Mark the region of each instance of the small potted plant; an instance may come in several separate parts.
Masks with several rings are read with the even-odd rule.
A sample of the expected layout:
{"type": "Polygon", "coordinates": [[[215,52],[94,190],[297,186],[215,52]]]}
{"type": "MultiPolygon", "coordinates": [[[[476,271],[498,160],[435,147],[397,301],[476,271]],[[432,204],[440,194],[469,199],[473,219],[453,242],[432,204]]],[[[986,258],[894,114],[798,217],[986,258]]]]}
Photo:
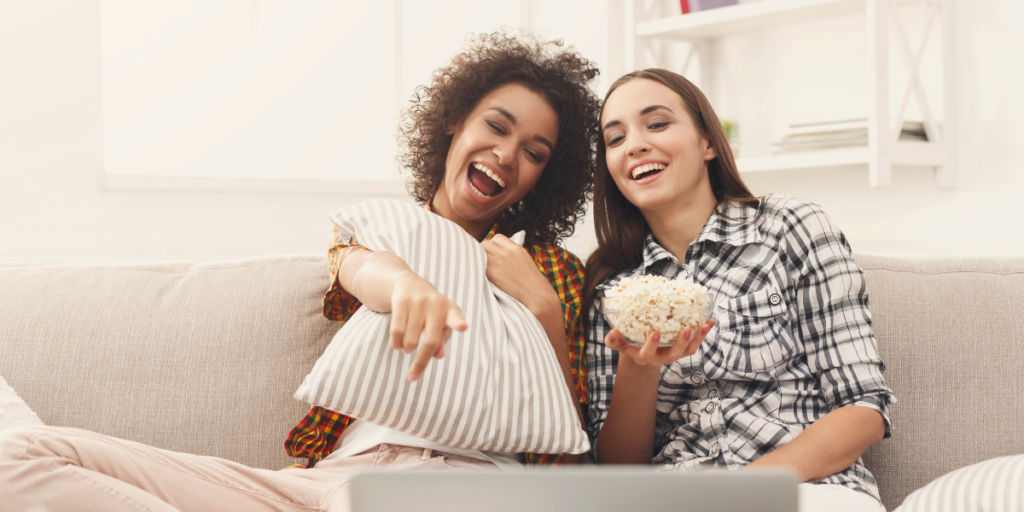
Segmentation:
{"type": "Polygon", "coordinates": [[[734,158],[738,157],[739,151],[738,147],[739,145],[739,128],[738,123],[732,120],[724,119],[721,122],[723,130],[728,141],[734,158]]]}

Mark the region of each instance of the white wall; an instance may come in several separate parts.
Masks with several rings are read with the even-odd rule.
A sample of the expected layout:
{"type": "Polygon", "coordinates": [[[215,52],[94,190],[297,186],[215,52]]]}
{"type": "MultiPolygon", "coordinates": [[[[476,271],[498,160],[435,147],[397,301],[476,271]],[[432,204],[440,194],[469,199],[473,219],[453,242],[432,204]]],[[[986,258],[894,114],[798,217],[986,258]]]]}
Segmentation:
{"type": "MultiPolygon", "coordinates": [[[[954,190],[938,190],[931,169],[895,168],[892,188],[870,189],[865,167],[747,174],[744,178],[756,195],[776,191],[820,203],[847,235],[855,252],[904,256],[1024,256],[1024,226],[1018,222],[1018,207],[1024,194],[1024,104],[1019,93],[1024,87],[1024,4],[1016,0],[960,0],[955,2],[956,80],[958,183],[954,190]]],[[[714,47],[716,74],[713,100],[720,116],[739,120],[742,134],[741,153],[752,157],[770,153],[769,141],[777,140],[784,125],[794,122],[866,117],[868,108],[864,14],[793,25],[721,40],[714,47]]],[[[922,72],[933,111],[942,119],[941,45],[934,44],[926,51],[922,72]]],[[[890,23],[893,116],[902,96],[907,76],[901,55],[897,52],[895,25],[890,23]]],[[[915,50],[923,28],[924,6],[914,5],[901,9],[915,50]]],[[[932,43],[940,43],[941,23],[932,32],[932,43]]],[[[921,120],[913,102],[907,118],[921,120]]]]}
{"type": "MultiPolygon", "coordinates": [[[[341,194],[283,194],[102,190],[101,177],[104,169],[101,70],[100,0],[42,0],[30,2],[0,2],[0,265],[127,260],[210,259],[286,253],[323,253],[332,227],[325,217],[330,211],[367,197],[356,192],[341,194]]],[[[579,49],[589,55],[605,53],[606,40],[578,28],[588,17],[560,26],[548,19],[561,11],[545,6],[533,10],[534,27],[542,33],[571,40],[580,36],[579,49]],[[558,28],[569,31],[567,35],[557,33],[558,28]]],[[[595,13],[587,16],[603,20],[605,11],[599,2],[595,13]]],[[[575,0],[562,6],[581,8],[587,0],[575,0]]],[[[449,34],[456,48],[464,35],[449,34]]]]}
{"type": "MultiPolygon", "coordinates": [[[[352,194],[282,194],[114,191],[99,188],[103,164],[99,0],[43,0],[31,2],[0,2],[0,265],[145,259],[208,259],[282,253],[321,253],[331,230],[325,213],[363,198],[352,194]]],[[[756,193],[783,192],[821,203],[843,229],[857,252],[904,255],[1024,256],[1024,231],[1017,222],[1017,207],[1024,195],[1024,103],[1017,96],[1024,88],[1024,5],[1014,0],[974,0],[958,2],[956,39],[958,43],[959,183],[955,191],[938,190],[927,170],[896,170],[892,189],[870,189],[864,170],[795,171],[748,175],[746,179],[756,193]]],[[[801,69],[799,64],[818,53],[833,61],[845,54],[850,60],[849,71],[834,65],[834,73],[852,72],[858,58],[863,64],[861,22],[854,17],[827,22],[824,29],[807,28],[807,34],[771,32],[723,41],[715,53],[734,64],[723,68],[717,82],[735,84],[738,91],[721,90],[718,109],[754,128],[759,109],[791,107],[798,112],[802,101],[828,101],[836,86],[850,90],[830,105],[839,113],[867,102],[843,75],[819,77],[833,87],[810,88],[806,95],[769,96],[787,87],[788,81],[810,80],[815,67],[801,69]],[[791,74],[775,72],[763,56],[785,52],[791,74]],[[753,94],[739,89],[753,83],[753,94]]],[[[575,9],[536,1],[534,27],[576,42],[582,51],[603,66],[607,53],[605,1],[587,10],[579,0],[575,9]]],[[[582,225],[567,246],[582,256],[593,246],[592,227],[582,225]]],[[[758,151],[756,130],[745,130],[744,152],[758,151]]],[[[605,76],[600,92],[614,77],[605,76]]]]}

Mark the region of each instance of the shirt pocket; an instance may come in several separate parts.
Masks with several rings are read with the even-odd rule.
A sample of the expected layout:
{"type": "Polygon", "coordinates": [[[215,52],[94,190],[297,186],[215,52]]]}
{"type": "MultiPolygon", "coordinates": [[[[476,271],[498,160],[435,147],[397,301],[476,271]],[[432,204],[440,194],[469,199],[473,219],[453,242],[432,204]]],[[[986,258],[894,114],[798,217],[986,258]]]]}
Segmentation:
{"type": "Polygon", "coordinates": [[[770,286],[761,290],[745,295],[729,299],[719,304],[719,310],[715,316],[718,329],[717,346],[720,363],[725,369],[742,373],[758,373],[769,372],[787,361],[792,353],[793,344],[787,328],[788,324],[787,304],[777,287],[770,286]]]}

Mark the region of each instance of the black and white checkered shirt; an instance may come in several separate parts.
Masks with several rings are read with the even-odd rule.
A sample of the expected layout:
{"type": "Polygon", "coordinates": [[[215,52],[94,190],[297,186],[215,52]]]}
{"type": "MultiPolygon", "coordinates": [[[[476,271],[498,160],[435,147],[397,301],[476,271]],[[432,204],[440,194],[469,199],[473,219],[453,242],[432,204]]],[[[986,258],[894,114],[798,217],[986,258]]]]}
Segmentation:
{"type": "MultiPolygon", "coordinates": [[[[771,195],[763,197],[757,209],[733,203],[724,209],[728,218],[713,214],[689,248],[683,265],[649,235],[646,241],[641,266],[621,272],[600,286],[589,315],[590,328],[586,348],[590,405],[588,415],[588,431],[595,444],[608,412],[614,384],[618,353],[602,344],[610,328],[600,311],[603,291],[623,278],[642,273],[691,279],[708,288],[714,307],[711,314],[716,321],[697,354],[663,366],[658,394],[654,464],[685,470],[709,463],[718,468],[738,469],[792,440],[811,424],[836,408],[854,405],[876,409],[886,420],[886,437],[890,437],[887,405],[896,402],[882,375],[884,369],[871,328],[871,317],[863,273],[854,261],[846,239],[819,207],[787,196],[771,195]]],[[[838,484],[865,491],[879,498],[874,478],[859,459],[853,466],[816,483],[838,484]]]]}

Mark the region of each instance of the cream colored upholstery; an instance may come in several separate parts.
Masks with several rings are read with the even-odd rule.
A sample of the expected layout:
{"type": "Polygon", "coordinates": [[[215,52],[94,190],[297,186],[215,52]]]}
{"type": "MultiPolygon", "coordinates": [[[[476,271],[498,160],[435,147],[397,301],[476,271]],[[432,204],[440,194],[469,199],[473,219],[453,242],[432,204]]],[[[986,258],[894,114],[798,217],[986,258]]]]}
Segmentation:
{"type": "Polygon", "coordinates": [[[953,260],[913,261],[864,256],[855,259],[864,269],[869,290],[874,327],[882,359],[887,365],[886,377],[899,402],[890,407],[894,436],[873,447],[865,456],[868,468],[875,474],[887,509],[892,510],[910,493],[949,471],[997,456],[1024,453],[1024,267],[1024,260],[953,260]]]}
{"type": "Polygon", "coordinates": [[[0,269],[0,372],[47,424],[83,428],[172,450],[223,457],[257,467],[277,469],[296,462],[283,451],[285,436],[309,409],[291,396],[338,328],[322,316],[321,299],[328,283],[326,257],[298,256],[201,263],[164,263],[80,265],[28,268],[0,269]]]}
{"type": "MultiPolygon", "coordinates": [[[[292,395],[338,328],[321,316],[321,297],[327,286],[327,261],[322,256],[282,256],[196,264],[184,263],[103,264],[0,269],[0,372],[47,424],[85,428],[170,449],[219,456],[258,467],[279,468],[293,462],[281,447],[288,432],[308,409],[292,395]]],[[[865,269],[880,352],[888,367],[886,376],[899,401],[891,407],[894,437],[869,450],[865,460],[878,479],[887,508],[894,509],[907,494],[948,471],[1000,455],[1024,453],[1024,271],[1024,260],[961,260],[911,261],[858,255],[857,262],[865,269]]]]}

